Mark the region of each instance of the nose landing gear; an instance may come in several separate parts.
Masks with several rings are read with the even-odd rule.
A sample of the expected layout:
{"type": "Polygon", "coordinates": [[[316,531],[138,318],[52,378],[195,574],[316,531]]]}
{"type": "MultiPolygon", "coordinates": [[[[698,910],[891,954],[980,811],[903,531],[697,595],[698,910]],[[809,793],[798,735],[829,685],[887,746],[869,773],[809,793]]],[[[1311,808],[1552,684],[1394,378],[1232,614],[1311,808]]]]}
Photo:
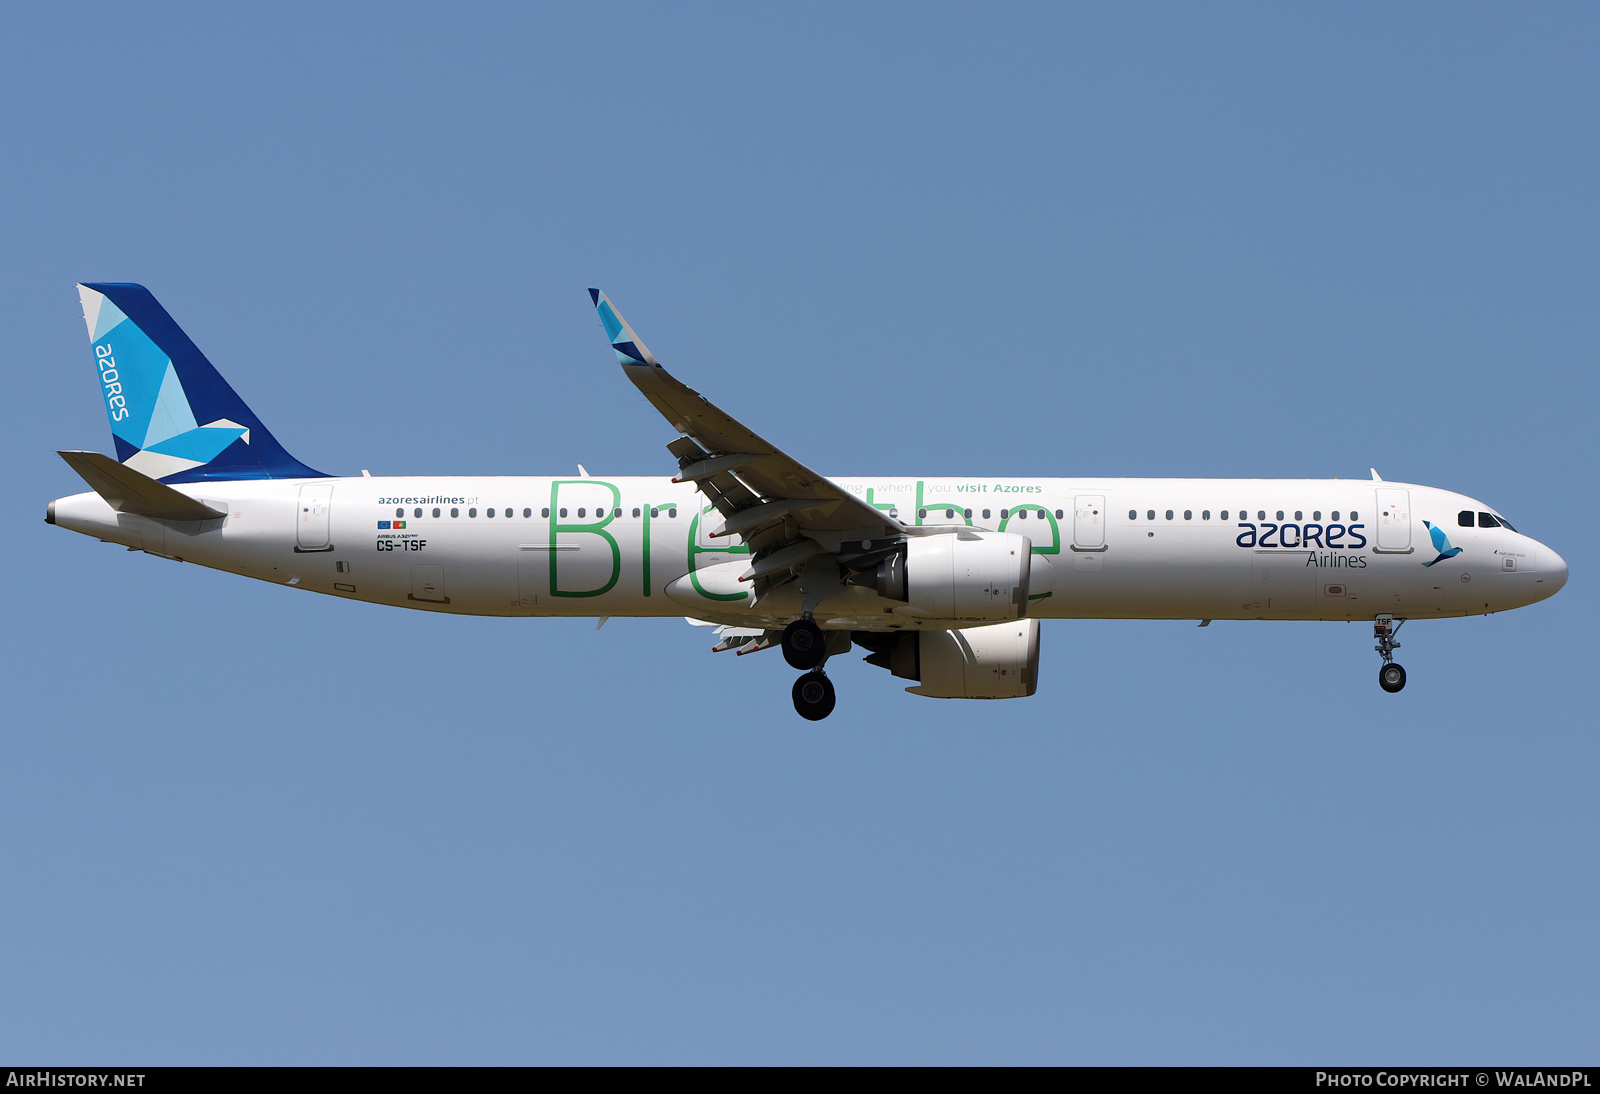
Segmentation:
{"type": "Polygon", "coordinates": [[[1374,648],[1381,655],[1383,662],[1379,672],[1379,685],[1385,692],[1394,693],[1401,691],[1406,684],[1406,674],[1403,667],[1393,662],[1393,651],[1401,646],[1393,639],[1405,621],[1403,618],[1397,621],[1390,615],[1378,615],[1374,622],[1374,634],[1377,644],[1374,648]]]}

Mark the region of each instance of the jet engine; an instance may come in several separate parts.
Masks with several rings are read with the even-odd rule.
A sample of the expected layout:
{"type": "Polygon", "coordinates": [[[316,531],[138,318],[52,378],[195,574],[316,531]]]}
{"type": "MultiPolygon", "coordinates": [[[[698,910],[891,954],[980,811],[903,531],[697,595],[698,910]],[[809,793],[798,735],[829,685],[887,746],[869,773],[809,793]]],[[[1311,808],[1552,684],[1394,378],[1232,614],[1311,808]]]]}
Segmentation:
{"type": "Polygon", "coordinates": [[[1023,618],[1027,613],[1031,552],[1031,541],[1025,536],[1013,533],[965,531],[914,537],[853,582],[873,586],[881,597],[906,603],[930,617],[957,620],[1002,620],[1023,618]]]}
{"type": "Polygon", "coordinates": [[[909,693],[940,698],[995,699],[1031,696],[1036,691],[1039,650],[1039,621],[1031,618],[956,630],[904,632],[894,634],[854,632],[854,642],[874,651],[865,661],[888,670],[895,676],[918,681],[920,686],[906,688],[909,693]]]}

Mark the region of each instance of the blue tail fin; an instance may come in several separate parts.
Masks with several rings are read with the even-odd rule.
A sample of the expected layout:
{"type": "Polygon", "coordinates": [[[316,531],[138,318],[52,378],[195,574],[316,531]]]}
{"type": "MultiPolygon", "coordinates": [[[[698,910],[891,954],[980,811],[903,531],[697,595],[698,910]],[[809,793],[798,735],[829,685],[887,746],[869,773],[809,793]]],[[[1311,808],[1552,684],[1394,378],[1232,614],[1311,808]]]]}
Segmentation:
{"type": "Polygon", "coordinates": [[[290,456],[147,289],[137,284],[89,283],[78,286],[117,454],[120,462],[150,477],[168,483],[228,479],[327,477],[290,456]]]}

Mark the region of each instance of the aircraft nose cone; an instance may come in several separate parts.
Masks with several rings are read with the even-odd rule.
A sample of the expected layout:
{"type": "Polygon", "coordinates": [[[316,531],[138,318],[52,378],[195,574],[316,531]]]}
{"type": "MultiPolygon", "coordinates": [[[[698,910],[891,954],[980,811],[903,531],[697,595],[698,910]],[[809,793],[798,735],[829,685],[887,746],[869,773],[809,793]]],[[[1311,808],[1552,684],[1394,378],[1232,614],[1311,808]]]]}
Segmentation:
{"type": "Polygon", "coordinates": [[[1541,545],[1538,550],[1538,560],[1537,564],[1540,576],[1548,588],[1546,595],[1552,595],[1563,587],[1568,580],[1568,566],[1564,559],[1552,549],[1541,545]]]}

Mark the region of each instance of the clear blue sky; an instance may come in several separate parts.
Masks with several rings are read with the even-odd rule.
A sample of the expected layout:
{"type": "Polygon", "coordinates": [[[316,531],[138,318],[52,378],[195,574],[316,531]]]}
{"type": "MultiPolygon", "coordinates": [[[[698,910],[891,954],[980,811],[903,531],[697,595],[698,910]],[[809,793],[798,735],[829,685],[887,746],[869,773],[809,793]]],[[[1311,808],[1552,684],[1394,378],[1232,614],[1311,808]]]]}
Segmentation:
{"type": "Polygon", "coordinates": [[[6,713],[0,751],[0,1059],[43,1063],[860,1062],[1593,1062],[1600,1040],[1594,511],[1600,70],[1593,5],[132,5],[10,5],[0,17],[0,310],[12,360],[3,414],[6,713]],[[920,700],[859,660],[835,666],[840,711],[817,726],[794,717],[780,657],[723,658],[682,621],[461,620],[334,601],[104,546],[42,523],[46,501],[82,488],[55,448],[110,448],[72,283],[90,279],[147,283],[295,455],[330,473],[668,474],[670,431],[617,372],[583,289],[601,285],[670,368],[808,463],[834,474],[1366,476],[1368,470],[1480,496],[1568,558],[1573,578],[1554,601],[1495,617],[1414,624],[1404,635],[1405,693],[1379,692],[1370,628],[1332,623],[1047,623],[1038,696],[988,705],[920,700]]]}

